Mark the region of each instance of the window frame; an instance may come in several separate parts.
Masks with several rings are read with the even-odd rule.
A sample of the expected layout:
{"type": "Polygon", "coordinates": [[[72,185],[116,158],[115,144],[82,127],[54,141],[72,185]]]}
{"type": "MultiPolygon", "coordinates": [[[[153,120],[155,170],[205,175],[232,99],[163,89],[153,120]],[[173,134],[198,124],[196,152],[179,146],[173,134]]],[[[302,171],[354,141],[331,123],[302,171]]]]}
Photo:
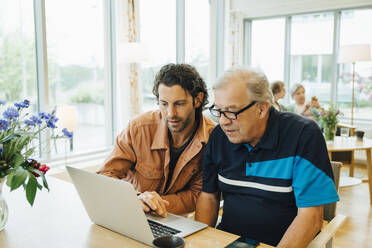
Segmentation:
{"type": "MultiPolygon", "coordinates": [[[[108,127],[106,131],[106,146],[97,149],[74,153],[69,155],[69,158],[77,158],[91,155],[98,152],[106,152],[110,150],[114,144],[115,136],[119,133],[118,112],[116,91],[118,86],[117,77],[116,54],[117,49],[116,42],[117,38],[116,23],[117,22],[116,13],[118,2],[124,0],[103,0],[104,44],[105,87],[107,88],[105,98],[106,103],[105,106],[106,113],[108,113],[106,125],[108,127]]],[[[35,58],[36,62],[37,97],[38,111],[46,111],[50,109],[48,91],[48,71],[47,50],[46,27],[45,0],[33,0],[35,42],[36,52],[35,58]]],[[[209,42],[211,47],[210,61],[213,66],[210,71],[210,81],[213,83],[217,75],[223,72],[224,45],[224,30],[225,0],[217,0],[217,2],[210,1],[210,29],[216,31],[216,34],[212,33],[210,37],[216,36],[222,39],[216,41],[217,45],[212,42],[214,39],[210,38],[209,42]],[[214,63],[215,59],[218,62],[214,63]]],[[[176,59],[177,63],[185,63],[185,0],[177,0],[176,5],[176,59]]],[[[57,156],[51,157],[50,144],[45,153],[40,153],[40,157],[46,162],[58,161],[64,158],[57,156]]],[[[39,137],[39,150],[42,151],[41,144],[47,140],[47,135],[39,137]]]]}
{"type": "MultiPolygon", "coordinates": [[[[291,56],[290,52],[291,46],[291,21],[293,16],[302,15],[307,15],[325,13],[332,13],[334,18],[333,33],[333,41],[332,54],[331,83],[330,102],[336,106],[338,106],[337,97],[337,81],[339,70],[339,65],[337,62],[337,55],[339,52],[340,41],[341,23],[341,15],[342,11],[351,10],[364,10],[368,9],[372,10],[372,5],[368,5],[363,7],[343,8],[331,10],[315,11],[282,15],[269,16],[253,18],[244,18],[243,21],[245,25],[244,32],[244,61],[246,65],[251,65],[252,57],[252,53],[250,52],[252,48],[252,28],[251,30],[252,21],[260,20],[264,20],[278,18],[286,18],[285,33],[284,63],[284,80],[286,88],[289,89],[290,71],[291,70],[290,66],[291,56]]],[[[372,119],[367,119],[355,118],[354,120],[358,122],[365,122],[372,123],[372,119]]],[[[285,101],[288,105],[290,101],[290,97],[289,94],[286,94],[285,101]]],[[[347,122],[351,119],[347,117],[342,118],[347,122]]]]}
{"type": "MultiPolygon", "coordinates": [[[[114,143],[115,134],[118,133],[117,119],[114,113],[117,111],[115,106],[116,98],[115,90],[116,84],[116,74],[117,70],[115,62],[116,47],[115,40],[116,35],[115,28],[115,8],[116,0],[111,0],[107,1],[103,1],[103,9],[104,13],[102,22],[104,27],[104,45],[105,87],[107,87],[107,93],[104,97],[106,102],[106,110],[108,114],[108,118],[106,118],[106,126],[111,127],[106,129],[106,145],[97,149],[83,151],[69,155],[69,158],[74,158],[86,156],[99,152],[106,152],[111,149],[114,143]]],[[[50,109],[48,87],[49,87],[48,80],[47,42],[46,29],[45,0],[33,0],[34,16],[34,21],[35,43],[36,51],[35,58],[36,62],[37,98],[38,111],[47,111],[50,109]]],[[[40,152],[39,157],[46,162],[53,162],[63,159],[64,155],[51,157],[51,145],[47,139],[47,135],[41,135],[39,138],[39,150],[40,152]],[[41,149],[41,144],[47,144],[45,149],[41,149]]]]}

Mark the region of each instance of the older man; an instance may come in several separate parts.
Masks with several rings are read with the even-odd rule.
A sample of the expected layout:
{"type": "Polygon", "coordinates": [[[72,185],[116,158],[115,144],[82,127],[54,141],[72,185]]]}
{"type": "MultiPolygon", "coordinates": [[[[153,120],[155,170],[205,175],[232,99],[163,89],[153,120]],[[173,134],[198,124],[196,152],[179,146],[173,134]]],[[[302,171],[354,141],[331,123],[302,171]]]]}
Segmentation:
{"type": "Polygon", "coordinates": [[[272,97],[266,77],[262,74],[252,70],[234,69],[225,73],[218,81],[214,89],[215,97],[214,106],[210,108],[211,113],[219,118],[219,124],[211,134],[203,159],[203,187],[197,203],[196,214],[196,219],[212,226],[215,226],[219,204],[219,195],[222,191],[224,202],[222,221],[217,228],[242,236],[248,243],[262,242],[279,247],[305,247],[319,231],[322,225],[323,213],[323,205],[339,200],[334,184],[332,171],[324,139],[320,130],[316,123],[309,119],[290,113],[277,111],[272,105],[272,97]]]}
{"type": "Polygon", "coordinates": [[[208,95],[205,83],[194,67],[186,64],[169,64],[162,67],[155,79],[153,91],[158,100],[159,110],[147,112],[135,118],[121,134],[117,137],[114,149],[98,173],[124,180],[131,182],[139,193],[139,198],[142,203],[143,210],[147,212],[152,211],[163,217],[167,217],[167,212],[178,214],[183,214],[194,211],[197,198],[200,192],[202,183],[202,174],[201,158],[211,131],[214,127],[214,123],[202,114],[203,107],[207,104],[208,95]]]}

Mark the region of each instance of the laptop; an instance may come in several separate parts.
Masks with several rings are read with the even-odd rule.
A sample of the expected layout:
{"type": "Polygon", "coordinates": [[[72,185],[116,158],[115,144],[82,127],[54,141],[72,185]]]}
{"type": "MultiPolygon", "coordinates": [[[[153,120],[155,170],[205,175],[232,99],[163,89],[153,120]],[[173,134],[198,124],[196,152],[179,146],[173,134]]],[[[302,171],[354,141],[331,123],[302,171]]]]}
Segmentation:
{"type": "Polygon", "coordinates": [[[90,219],[96,224],[104,227],[151,246],[154,238],[170,234],[182,237],[192,234],[207,227],[206,224],[195,221],[169,213],[167,218],[158,217],[145,213],[134,189],[133,185],[125,181],[85,171],[68,166],[65,166],[68,172],[90,219]]]}

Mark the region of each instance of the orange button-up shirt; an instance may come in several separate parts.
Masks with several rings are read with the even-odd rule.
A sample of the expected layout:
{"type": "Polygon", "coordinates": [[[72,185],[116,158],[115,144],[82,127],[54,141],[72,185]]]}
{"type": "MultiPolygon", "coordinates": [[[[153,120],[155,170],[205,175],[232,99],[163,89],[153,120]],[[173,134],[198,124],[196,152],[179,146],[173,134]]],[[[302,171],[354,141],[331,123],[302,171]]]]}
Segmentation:
{"type": "Polygon", "coordinates": [[[127,128],[118,135],[113,150],[97,173],[124,180],[131,182],[138,192],[155,191],[159,193],[163,199],[167,200],[170,204],[167,208],[168,212],[179,214],[184,214],[195,210],[196,201],[202,186],[202,155],[210,134],[216,124],[203,115],[198,128],[191,142],[185,149],[179,158],[176,165],[168,189],[165,188],[169,173],[170,151],[168,135],[168,128],[162,119],[160,111],[149,111],[143,114],[131,121],[127,128]]]}

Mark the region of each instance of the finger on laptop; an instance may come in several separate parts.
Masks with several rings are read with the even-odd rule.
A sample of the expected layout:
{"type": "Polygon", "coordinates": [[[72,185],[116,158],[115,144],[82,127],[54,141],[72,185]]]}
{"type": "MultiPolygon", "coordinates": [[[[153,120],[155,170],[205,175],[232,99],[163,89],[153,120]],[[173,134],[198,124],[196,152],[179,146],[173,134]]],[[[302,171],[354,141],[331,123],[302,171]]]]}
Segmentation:
{"type": "Polygon", "coordinates": [[[147,206],[143,206],[144,212],[148,212],[144,207],[148,207],[149,208],[158,215],[164,217],[168,216],[167,215],[166,205],[167,207],[169,204],[169,202],[165,200],[163,200],[157,192],[148,192],[146,191],[138,196],[142,203],[146,205],[147,206]]]}
{"type": "Polygon", "coordinates": [[[141,200],[141,204],[144,212],[148,212],[152,209],[150,208],[142,201],[141,200]]]}
{"type": "Polygon", "coordinates": [[[166,204],[159,194],[155,193],[157,192],[152,192],[154,197],[156,198],[154,199],[157,203],[159,207],[158,208],[156,212],[161,216],[163,217],[167,217],[167,213],[166,204]]]}
{"type": "Polygon", "coordinates": [[[157,192],[149,192],[149,195],[151,195],[149,200],[155,205],[155,208],[151,208],[160,216],[165,217],[167,216],[167,212],[165,204],[163,200],[157,192]]]}

